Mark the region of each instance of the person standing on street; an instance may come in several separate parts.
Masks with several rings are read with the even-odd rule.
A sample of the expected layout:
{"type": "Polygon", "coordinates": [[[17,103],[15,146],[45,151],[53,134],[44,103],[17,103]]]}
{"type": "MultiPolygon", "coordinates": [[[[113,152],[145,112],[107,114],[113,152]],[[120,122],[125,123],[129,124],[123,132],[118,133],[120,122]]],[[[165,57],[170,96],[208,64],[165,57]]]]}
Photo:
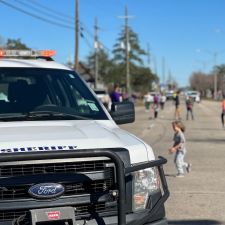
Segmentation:
{"type": "Polygon", "coordinates": [[[179,96],[180,92],[178,91],[177,90],[176,95],[174,99],[175,105],[175,120],[180,120],[181,119],[180,112],[180,100],[179,96]]]}
{"type": "Polygon", "coordinates": [[[147,112],[149,112],[151,101],[151,95],[147,92],[144,96],[143,99],[146,113],[147,112]]]}
{"type": "Polygon", "coordinates": [[[119,90],[119,85],[116,84],[114,87],[113,92],[110,94],[111,102],[122,102],[122,96],[119,90]]]}
{"type": "Polygon", "coordinates": [[[186,154],[185,139],[184,133],[185,129],[185,128],[184,124],[180,121],[174,121],[173,123],[172,121],[172,126],[175,133],[174,134],[173,142],[174,141],[173,147],[169,148],[169,153],[175,153],[174,163],[175,163],[177,171],[177,176],[175,177],[184,177],[184,167],[185,167],[187,172],[189,173],[191,169],[191,164],[183,161],[186,154]]]}
{"type": "Polygon", "coordinates": [[[156,94],[154,97],[154,105],[153,103],[154,116],[155,120],[158,116],[159,106],[159,96],[156,94]]]}
{"type": "Polygon", "coordinates": [[[164,108],[165,103],[166,101],[166,97],[164,93],[162,93],[160,97],[160,106],[162,111],[164,108]]]}
{"type": "Polygon", "coordinates": [[[189,113],[191,115],[192,119],[193,120],[194,120],[193,109],[193,103],[194,105],[193,100],[191,97],[187,96],[186,101],[186,110],[187,108],[186,120],[190,119],[189,118],[189,113]]]}
{"type": "Polygon", "coordinates": [[[224,122],[225,108],[225,95],[223,96],[222,105],[222,109],[221,118],[222,126],[224,129],[224,122]]]}

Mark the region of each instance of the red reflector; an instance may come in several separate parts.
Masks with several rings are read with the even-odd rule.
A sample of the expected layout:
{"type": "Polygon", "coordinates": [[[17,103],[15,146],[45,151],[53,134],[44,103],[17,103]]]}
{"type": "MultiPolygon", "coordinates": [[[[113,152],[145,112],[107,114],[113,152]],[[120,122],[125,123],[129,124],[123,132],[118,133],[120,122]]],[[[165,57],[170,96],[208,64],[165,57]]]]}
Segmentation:
{"type": "Polygon", "coordinates": [[[48,219],[51,220],[56,220],[60,219],[60,211],[54,211],[52,212],[47,212],[48,219]]]}
{"type": "Polygon", "coordinates": [[[44,50],[40,51],[41,56],[48,57],[54,56],[56,53],[56,51],[52,50],[44,50]]]}

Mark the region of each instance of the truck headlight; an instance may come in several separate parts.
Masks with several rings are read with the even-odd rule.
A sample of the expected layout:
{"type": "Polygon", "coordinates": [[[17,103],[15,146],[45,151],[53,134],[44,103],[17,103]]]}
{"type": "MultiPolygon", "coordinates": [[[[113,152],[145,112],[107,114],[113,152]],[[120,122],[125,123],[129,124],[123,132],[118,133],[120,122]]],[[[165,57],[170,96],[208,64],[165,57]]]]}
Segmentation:
{"type": "Polygon", "coordinates": [[[133,173],[133,211],[137,211],[145,209],[150,195],[153,192],[160,189],[160,184],[159,180],[158,171],[156,168],[149,168],[143,170],[137,171],[133,173]]]}

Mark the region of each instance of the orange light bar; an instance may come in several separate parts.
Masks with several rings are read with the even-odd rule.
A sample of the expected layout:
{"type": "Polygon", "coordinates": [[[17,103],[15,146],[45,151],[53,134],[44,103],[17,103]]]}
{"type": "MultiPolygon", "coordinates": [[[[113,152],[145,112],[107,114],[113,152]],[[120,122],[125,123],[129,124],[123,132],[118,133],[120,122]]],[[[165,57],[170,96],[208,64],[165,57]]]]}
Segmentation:
{"type": "Polygon", "coordinates": [[[4,49],[0,49],[0,57],[13,58],[18,58],[22,57],[31,58],[40,56],[45,57],[51,57],[55,55],[56,53],[56,51],[52,50],[16,50],[4,49]]]}
{"type": "Polygon", "coordinates": [[[5,51],[4,50],[0,50],[0,57],[3,57],[5,55],[5,51]]]}
{"type": "Polygon", "coordinates": [[[40,53],[40,55],[46,57],[50,57],[56,55],[56,51],[54,50],[41,50],[40,53]]]}

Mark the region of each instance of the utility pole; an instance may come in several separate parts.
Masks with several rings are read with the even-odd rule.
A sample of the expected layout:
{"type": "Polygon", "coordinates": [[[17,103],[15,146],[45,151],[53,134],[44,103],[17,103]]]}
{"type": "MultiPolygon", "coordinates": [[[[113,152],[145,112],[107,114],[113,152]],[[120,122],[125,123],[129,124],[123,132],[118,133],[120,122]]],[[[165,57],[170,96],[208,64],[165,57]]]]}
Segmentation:
{"type": "Polygon", "coordinates": [[[126,5],[125,12],[125,25],[126,39],[126,43],[125,47],[126,51],[126,85],[127,91],[130,97],[132,90],[131,92],[130,78],[130,74],[129,57],[129,38],[128,21],[128,12],[127,7],[126,5]]]}
{"type": "MultiPolygon", "coordinates": [[[[221,52],[217,51],[213,51],[213,52],[208,50],[204,50],[198,49],[195,51],[200,52],[202,51],[210,54],[213,55],[214,67],[216,67],[217,63],[217,59],[219,54],[221,54],[225,52],[225,50],[219,51],[221,52]]],[[[217,81],[217,73],[215,69],[214,72],[214,91],[213,96],[214,94],[214,99],[217,100],[217,94],[218,90],[217,81]]]]}
{"type": "Polygon", "coordinates": [[[157,59],[155,55],[153,58],[154,68],[154,72],[157,77],[158,74],[157,63],[157,59]]]}
{"type": "Polygon", "coordinates": [[[78,54],[79,56],[79,0],[76,0],[75,13],[76,14],[75,17],[75,59],[74,68],[77,72],[79,65],[79,61],[78,56],[79,58],[78,54]]]}
{"type": "Polygon", "coordinates": [[[98,52],[99,48],[98,35],[98,30],[99,30],[97,18],[95,20],[95,24],[94,28],[95,32],[94,42],[95,54],[95,87],[97,90],[98,84],[98,52]]]}
{"type": "Polygon", "coordinates": [[[125,43],[125,51],[126,57],[125,55],[126,61],[126,88],[129,96],[130,96],[132,92],[130,82],[130,74],[129,57],[130,46],[129,41],[129,34],[128,19],[131,18],[132,18],[132,16],[128,16],[128,10],[126,5],[125,10],[125,16],[120,16],[119,18],[125,19],[125,40],[126,38],[125,43]]]}
{"type": "Polygon", "coordinates": [[[162,83],[164,86],[165,82],[165,58],[163,55],[162,60],[162,83]]]}
{"type": "Polygon", "coordinates": [[[150,62],[151,64],[150,55],[150,46],[148,42],[147,45],[147,61],[149,69],[150,67],[150,62]]]}
{"type": "MultiPolygon", "coordinates": [[[[217,97],[217,72],[215,67],[214,72],[214,98],[216,101],[217,97]]],[[[214,66],[218,65],[217,64],[217,59],[218,53],[216,52],[214,52],[214,66]]]]}

